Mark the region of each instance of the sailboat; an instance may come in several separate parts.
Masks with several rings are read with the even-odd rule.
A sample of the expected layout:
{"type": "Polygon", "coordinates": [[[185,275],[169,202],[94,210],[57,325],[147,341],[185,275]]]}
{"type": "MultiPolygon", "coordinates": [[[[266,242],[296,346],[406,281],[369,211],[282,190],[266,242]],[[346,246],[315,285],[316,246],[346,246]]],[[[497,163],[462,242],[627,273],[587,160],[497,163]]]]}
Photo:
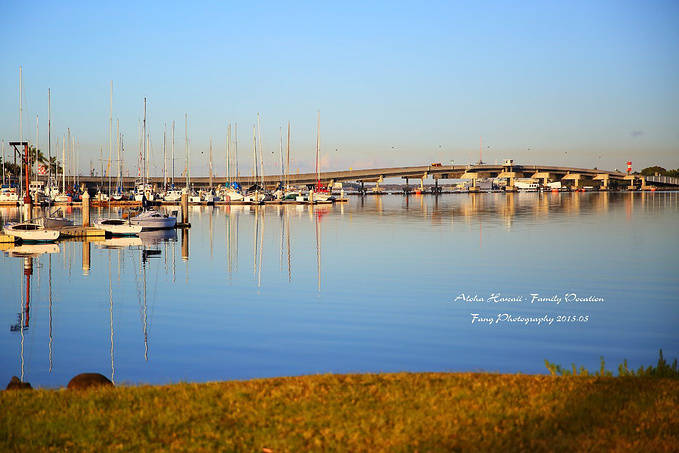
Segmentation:
{"type": "Polygon", "coordinates": [[[132,223],[129,218],[127,220],[114,218],[101,218],[94,222],[94,226],[114,236],[121,236],[138,235],[142,230],[142,226],[138,225],[132,223]]]}
{"type": "MultiPolygon", "coordinates": [[[[61,214],[57,215],[54,213],[49,213],[44,217],[36,220],[45,228],[57,228],[73,226],[74,221],[63,216],[63,211],[60,210],[61,214]]],[[[51,92],[48,88],[48,164],[50,167],[50,176],[51,174],[51,92]]],[[[48,197],[48,206],[51,205],[51,197],[48,197]]],[[[51,194],[54,190],[48,189],[46,193],[51,194]]],[[[48,177],[48,185],[50,179],[48,177]]]]}
{"type": "MultiPolygon", "coordinates": [[[[132,224],[142,226],[142,231],[146,230],[172,228],[176,226],[177,219],[176,215],[168,216],[157,211],[144,209],[140,214],[129,219],[132,224]]],[[[146,97],[144,100],[144,105],[143,136],[146,137],[146,97]]],[[[146,147],[147,143],[144,139],[144,168],[146,168],[146,147]]],[[[144,186],[148,186],[147,182],[144,186]]]]}
{"type": "Polygon", "coordinates": [[[227,127],[226,163],[226,183],[223,190],[221,192],[221,196],[223,200],[231,203],[234,202],[242,202],[244,198],[243,194],[240,191],[240,185],[236,182],[232,182],[231,177],[231,126],[230,123],[227,127]]]}
{"type": "MultiPolygon", "coordinates": [[[[63,204],[70,203],[73,201],[71,196],[66,192],[66,177],[65,173],[66,167],[66,136],[64,136],[62,142],[62,184],[61,191],[54,196],[53,201],[56,203],[63,204]]],[[[68,129],[68,141],[70,147],[70,129],[68,129]]]]}
{"type": "Polygon", "coordinates": [[[59,238],[60,232],[56,230],[48,229],[39,223],[30,221],[25,222],[18,222],[5,224],[3,230],[6,235],[17,237],[21,239],[25,242],[54,242],[59,238]]]}
{"type": "Polygon", "coordinates": [[[252,173],[253,185],[248,189],[248,193],[244,196],[243,201],[247,203],[254,204],[263,204],[265,196],[259,190],[264,188],[258,185],[258,181],[257,152],[257,146],[256,129],[253,124],[253,175],[252,173]]]}
{"type": "Polygon", "coordinates": [[[324,186],[322,184],[320,180],[320,164],[319,160],[320,156],[320,111],[318,111],[317,133],[316,152],[316,176],[317,180],[314,189],[313,200],[308,200],[313,203],[330,203],[335,200],[330,191],[324,186]]]}

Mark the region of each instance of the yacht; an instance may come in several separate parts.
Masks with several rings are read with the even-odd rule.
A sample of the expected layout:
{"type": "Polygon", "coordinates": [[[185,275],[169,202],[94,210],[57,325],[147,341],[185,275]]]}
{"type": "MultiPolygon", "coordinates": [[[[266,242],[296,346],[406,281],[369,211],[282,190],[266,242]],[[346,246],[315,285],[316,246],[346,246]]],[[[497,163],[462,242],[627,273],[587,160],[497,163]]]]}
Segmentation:
{"type": "Polygon", "coordinates": [[[175,228],[177,221],[176,213],[173,213],[174,215],[161,214],[160,212],[153,210],[147,210],[129,219],[132,224],[141,226],[143,231],[157,229],[175,228]]]}
{"type": "Polygon", "coordinates": [[[121,236],[138,235],[142,230],[142,225],[133,224],[130,219],[125,220],[123,219],[108,218],[108,219],[103,218],[97,220],[94,224],[96,228],[100,229],[115,236],[121,236]]]}

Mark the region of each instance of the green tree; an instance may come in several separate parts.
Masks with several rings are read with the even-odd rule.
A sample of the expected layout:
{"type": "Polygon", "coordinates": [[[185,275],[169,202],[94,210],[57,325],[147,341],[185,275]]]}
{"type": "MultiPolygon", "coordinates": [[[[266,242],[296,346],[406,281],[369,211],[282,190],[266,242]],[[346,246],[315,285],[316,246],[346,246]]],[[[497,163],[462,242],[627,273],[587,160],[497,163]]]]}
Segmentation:
{"type": "Polygon", "coordinates": [[[664,176],[667,174],[667,170],[665,168],[658,166],[651,166],[653,167],[648,167],[641,170],[641,175],[646,176],[654,176],[657,174],[664,176]]]}

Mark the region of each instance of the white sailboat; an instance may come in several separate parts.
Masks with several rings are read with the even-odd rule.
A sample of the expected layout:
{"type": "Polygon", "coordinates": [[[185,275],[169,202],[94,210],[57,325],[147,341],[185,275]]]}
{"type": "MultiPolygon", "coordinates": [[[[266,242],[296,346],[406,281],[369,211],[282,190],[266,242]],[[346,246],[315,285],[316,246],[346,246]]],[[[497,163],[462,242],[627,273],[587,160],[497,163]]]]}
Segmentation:
{"type": "Polygon", "coordinates": [[[47,229],[39,223],[30,221],[26,222],[21,222],[5,224],[4,227],[4,234],[17,237],[26,242],[51,242],[55,241],[59,238],[60,232],[56,230],[47,229]]]}
{"type": "MultiPolygon", "coordinates": [[[[131,224],[141,226],[142,231],[158,229],[175,228],[177,221],[177,217],[174,215],[161,214],[160,212],[153,210],[145,210],[130,219],[129,220],[131,224]]],[[[146,136],[146,97],[144,100],[144,105],[143,136],[146,136]]],[[[144,150],[144,167],[146,167],[146,148],[144,150]]],[[[144,149],[147,144],[144,140],[144,149]]]]}

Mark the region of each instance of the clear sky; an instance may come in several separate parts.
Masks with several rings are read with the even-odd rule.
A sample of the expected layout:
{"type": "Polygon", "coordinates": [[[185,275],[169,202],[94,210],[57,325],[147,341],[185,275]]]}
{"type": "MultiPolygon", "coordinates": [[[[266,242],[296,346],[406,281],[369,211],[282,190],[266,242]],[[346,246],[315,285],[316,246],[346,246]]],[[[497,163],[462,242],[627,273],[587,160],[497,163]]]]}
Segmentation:
{"type": "Polygon", "coordinates": [[[6,141],[19,137],[19,66],[23,66],[23,136],[34,142],[36,118],[39,114],[41,146],[47,142],[47,89],[52,89],[53,142],[69,127],[80,143],[80,167],[86,171],[99,157],[99,147],[107,147],[110,80],[114,83],[113,114],[125,136],[127,167],[135,173],[144,96],[148,97],[148,117],[154,156],[154,173],[159,173],[163,125],[176,121],[176,154],[184,156],[184,114],[188,112],[193,174],[205,173],[209,137],[215,138],[215,173],[224,175],[226,122],[238,122],[240,173],[251,171],[252,125],[261,112],[266,172],[278,167],[279,128],[292,121],[294,169],[311,170],[315,153],[316,111],[321,111],[321,141],[324,170],[381,166],[478,161],[481,136],[484,161],[494,162],[510,157],[519,163],[568,164],[621,170],[630,159],[636,168],[658,163],[668,168],[679,168],[679,1],[410,2],[315,2],[292,4],[285,2],[40,2],[7,0],[0,3],[0,137],[6,141]]]}

